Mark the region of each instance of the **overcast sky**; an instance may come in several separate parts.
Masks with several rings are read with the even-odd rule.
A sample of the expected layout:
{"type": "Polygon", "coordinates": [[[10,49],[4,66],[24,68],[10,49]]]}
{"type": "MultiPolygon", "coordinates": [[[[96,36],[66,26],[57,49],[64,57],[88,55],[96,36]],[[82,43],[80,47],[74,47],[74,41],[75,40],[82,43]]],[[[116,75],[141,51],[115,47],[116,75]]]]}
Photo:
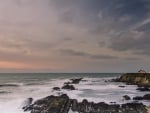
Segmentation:
{"type": "Polygon", "coordinates": [[[150,26],[150,0],[0,0],[0,71],[3,72],[135,72],[140,69],[144,69],[150,71],[150,26]]]}

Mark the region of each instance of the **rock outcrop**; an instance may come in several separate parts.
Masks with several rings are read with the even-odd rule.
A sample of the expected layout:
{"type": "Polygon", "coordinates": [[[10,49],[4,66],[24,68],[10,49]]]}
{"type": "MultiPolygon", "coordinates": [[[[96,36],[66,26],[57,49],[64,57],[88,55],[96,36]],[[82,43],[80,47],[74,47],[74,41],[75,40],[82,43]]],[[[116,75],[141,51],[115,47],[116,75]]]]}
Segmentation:
{"type": "Polygon", "coordinates": [[[143,96],[143,99],[146,100],[150,100],[150,94],[147,94],[143,96]]]}
{"type": "Polygon", "coordinates": [[[122,97],[126,100],[131,100],[131,98],[127,95],[125,95],[122,97]]]}
{"type": "Polygon", "coordinates": [[[133,97],[133,100],[150,100],[150,94],[146,94],[142,97],[143,96],[139,96],[133,97]]]}
{"type": "Polygon", "coordinates": [[[137,97],[133,97],[133,100],[143,100],[143,97],[139,96],[135,96],[137,97]]]}
{"type": "Polygon", "coordinates": [[[71,78],[69,82],[68,82],[63,83],[67,85],[72,84],[78,84],[82,81],[87,81],[82,79],[84,78],[73,78],[72,80],[71,78]]]}
{"type": "Polygon", "coordinates": [[[49,96],[45,98],[38,100],[33,104],[29,106],[23,108],[26,108],[26,111],[31,111],[31,113],[69,113],[70,108],[73,112],[84,113],[147,113],[146,107],[143,104],[139,103],[129,103],[121,105],[116,104],[112,104],[110,105],[103,102],[98,103],[90,102],[86,101],[88,100],[84,100],[81,102],[79,102],[75,99],[71,99],[65,94],[64,94],[60,96],[49,96]]]}
{"type": "Polygon", "coordinates": [[[60,91],[60,88],[58,87],[54,87],[53,90],[56,91],[60,91]]]}
{"type": "Polygon", "coordinates": [[[69,79],[71,80],[71,84],[79,84],[80,82],[83,78],[77,78],[75,79],[69,79]]]}
{"type": "Polygon", "coordinates": [[[75,90],[75,87],[72,85],[66,84],[68,85],[65,85],[61,88],[64,89],[71,90],[75,90]]]}
{"type": "Polygon", "coordinates": [[[128,74],[124,74],[119,78],[115,80],[118,82],[126,82],[128,84],[138,85],[140,87],[150,87],[150,73],[126,73],[128,74]]]}
{"type": "Polygon", "coordinates": [[[150,88],[148,87],[140,87],[135,90],[137,90],[142,92],[146,91],[150,91],[150,88]]]}

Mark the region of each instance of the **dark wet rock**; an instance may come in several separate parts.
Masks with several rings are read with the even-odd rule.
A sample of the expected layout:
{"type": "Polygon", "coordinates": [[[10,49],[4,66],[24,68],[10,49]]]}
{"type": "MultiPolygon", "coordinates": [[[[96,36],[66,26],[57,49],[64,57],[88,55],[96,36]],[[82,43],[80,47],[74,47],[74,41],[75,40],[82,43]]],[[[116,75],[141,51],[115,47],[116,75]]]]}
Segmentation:
{"type": "Polygon", "coordinates": [[[69,84],[65,85],[61,88],[64,89],[71,90],[75,90],[75,87],[72,85],[67,85],[69,84]]]}
{"type": "Polygon", "coordinates": [[[110,104],[116,104],[116,102],[110,102],[110,104]]]}
{"type": "Polygon", "coordinates": [[[123,110],[122,113],[147,113],[147,111],[145,107],[147,107],[141,103],[126,103],[128,104],[124,104],[120,107],[124,108],[121,110],[123,110]]]}
{"type": "Polygon", "coordinates": [[[79,84],[82,80],[83,82],[87,81],[82,79],[84,78],[77,78],[73,79],[69,79],[72,81],[63,83],[66,85],[75,84],[79,84]]]}
{"type": "Polygon", "coordinates": [[[85,99],[81,102],[79,102],[75,99],[68,99],[70,98],[66,95],[64,94],[60,96],[49,96],[45,98],[38,100],[33,104],[29,106],[28,107],[27,109],[33,113],[68,113],[70,109],[75,112],[84,113],[147,113],[146,108],[143,104],[139,103],[129,103],[121,105],[117,104],[110,105],[103,102],[98,103],[90,102],[89,102],[85,99]]]}
{"type": "Polygon", "coordinates": [[[25,112],[30,111],[34,108],[31,106],[26,106],[22,108],[24,111],[25,112]]]}
{"type": "Polygon", "coordinates": [[[150,100],[150,94],[148,94],[144,95],[143,97],[141,96],[139,96],[133,97],[133,100],[150,100]]]}
{"type": "Polygon", "coordinates": [[[119,87],[124,88],[127,86],[120,85],[119,87]]]}
{"type": "Polygon", "coordinates": [[[90,102],[84,101],[82,101],[82,102],[77,105],[79,105],[78,110],[76,110],[77,112],[82,113],[147,113],[145,106],[142,104],[133,103],[129,103],[121,105],[116,104],[112,105],[107,104],[103,102],[97,103],[90,102]]]}
{"type": "Polygon", "coordinates": [[[68,113],[71,103],[71,101],[67,95],[64,94],[60,96],[49,96],[40,100],[36,101],[33,105],[29,106],[30,108],[31,113],[68,113]]]}
{"type": "Polygon", "coordinates": [[[143,91],[142,92],[146,91],[150,91],[150,89],[147,87],[139,87],[135,90],[143,91]]]}
{"type": "Polygon", "coordinates": [[[72,102],[72,106],[71,107],[72,111],[76,111],[78,108],[78,101],[75,99],[73,99],[72,102]]]}
{"type": "Polygon", "coordinates": [[[110,82],[120,82],[120,78],[115,78],[117,79],[111,79],[110,82]]]}
{"type": "Polygon", "coordinates": [[[60,88],[58,87],[54,87],[53,90],[58,91],[60,91],[60,88]]]}
{"type": "Polygon", "coordinates": [[[105,83],[106,81],[106,83],[110,81],[106,80],[104,80],[105,83]]]}
{"type": "Polygon", "coordinates": [[[68,85],[72,83],[70,82],[65,82],[64,84],[68,85]]]}
{"type": "Polygon", "coordinates": [[[150,100],[150,94],[147,94],[143,96],[143,99],[146,100],[150,100]]]}
{"type": "Polygon", "coordinates": [[[126,100],[131,100],[131,98],[127,95],[125,95],[122,97],[126,100]]]}
{"type": "Polygon", "coordinates": [[[137,97],[133,97],[133,100],[143,100],[143,97],[139,96],[135,96],[137,97]]]}
{"type": "Polygon", "coordinates": [[[69,79],[71,80],[71,84],[79,84],[80,82],[80,80],[81,82],[83,78],[77,78],[75,79],[69,79]]]}

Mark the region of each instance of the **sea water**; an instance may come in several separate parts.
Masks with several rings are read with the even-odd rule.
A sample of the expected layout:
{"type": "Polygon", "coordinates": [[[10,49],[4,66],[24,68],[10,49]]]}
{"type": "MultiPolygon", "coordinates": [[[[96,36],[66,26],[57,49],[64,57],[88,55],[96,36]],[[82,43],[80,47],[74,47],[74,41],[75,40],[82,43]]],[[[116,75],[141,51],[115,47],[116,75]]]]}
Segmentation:
{"type": "MultiPolygon", "coordinates": [[[[123,98],[124,95],[129,95],[131,98],[135,96],[142,96],[146,93],[149,93],[147,92],[141,92],[136,90],[137,86],[133,85],[125,85],[124,83],[106,82],[104,82],[113,78],[119,77],[121,74],[117,73],[16,73],[18,74],[12,73],[2,73],[4,74],[0,74],[0,113],[24,113],[22,109],[23,106],[25,106],[25,101],[29,98],[33,98],[34,100],[35,101],[41,98],[43,98],[50,95],[58,95],[63,93],[67,94],[70,98],[75,99],[79,100],[77,101],[82,101],[83,99],[87,99],[88,101],[99,102],[105,102],[109,104],[111,102],[115,102],[119,104],[130,102],[132,102],[131,100],[126,102],[123,98]],[[77,90],[71,90],[73,91],[65,90],[57,91],[53,91],[53,87],[62,87],[64,83],[69,81],[72,78],[80,78],[78,77],[82,77],[85,79],[78,84],[74,85],[77,90]],[[123,88],[119,87],[119,85],[124,85],[127,87],[123,88]]],[[[149,101],[140,101],[147,105],[149,104],[149,101]]],[[[27,112],[25,113],[29,113],[31,112],[27,112]]]]}

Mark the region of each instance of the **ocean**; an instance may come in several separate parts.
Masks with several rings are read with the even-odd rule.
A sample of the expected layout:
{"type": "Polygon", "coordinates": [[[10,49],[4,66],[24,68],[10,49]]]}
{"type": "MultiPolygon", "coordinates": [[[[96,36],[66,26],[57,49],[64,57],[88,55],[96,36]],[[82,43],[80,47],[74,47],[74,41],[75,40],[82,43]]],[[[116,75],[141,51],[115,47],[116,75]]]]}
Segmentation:
{"type": "MultiPolygon", "coordinates": [[[[82,101],[83,99],[87,99],[88,101],[101,102],[107,102],[105,103],[115,102],[119,104],[130,102],[132,102],[132,100],[127,101],[123,99],[124,94],[125,95],[129,95],[131,98],[137,96],[142,96],[146,93],[149,93],[147,92],[141,92],[136,90],[137,86],[133,85],[125,85],[124,83],[114,82],[104,82],[106,81],[120,76],[122,74],[120,73],[5,73],[1,73],[0,76],[0,113],[24,113],[22,109],[22,108],[25,104],[27,98],[33,98],[34,101],[39,100],[37,99],[43,98],[50,95],[59,95],[63,93],[67,94],[70,98],[77,99],[78,101],[82,101]],[[74,85],[76,89],[71,91],[69,90],[54,91],[52,87],[62,87],[64,83],[69,81],[70,79],[75,78],[79,78],[81,77],[85,78],[78,84],[74,85]],[[118,86],[122,85],[127,86],[123,88],[118,86]]],[[[140,101],[147,105],[149,104],[149,101],[140,101]]],[[[31,112],[27,112],[25,113],[29,113],[31,112]]]]}

